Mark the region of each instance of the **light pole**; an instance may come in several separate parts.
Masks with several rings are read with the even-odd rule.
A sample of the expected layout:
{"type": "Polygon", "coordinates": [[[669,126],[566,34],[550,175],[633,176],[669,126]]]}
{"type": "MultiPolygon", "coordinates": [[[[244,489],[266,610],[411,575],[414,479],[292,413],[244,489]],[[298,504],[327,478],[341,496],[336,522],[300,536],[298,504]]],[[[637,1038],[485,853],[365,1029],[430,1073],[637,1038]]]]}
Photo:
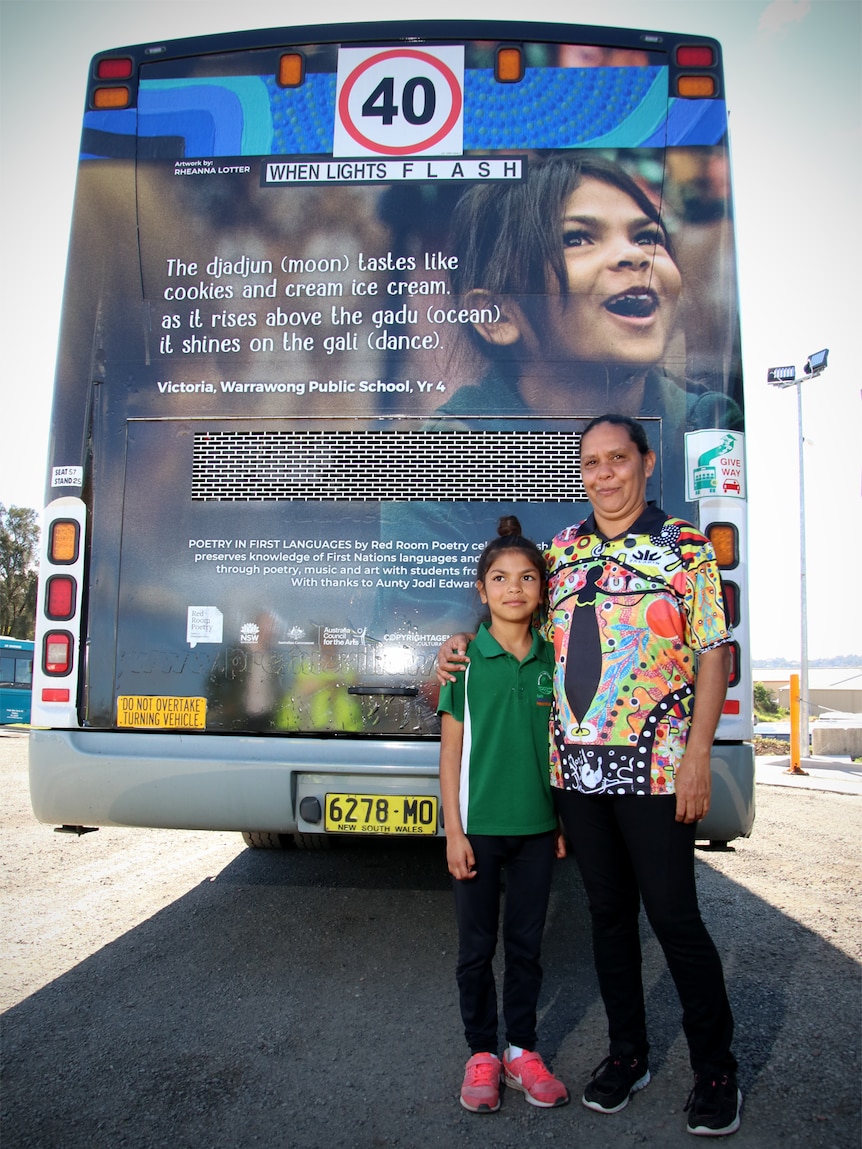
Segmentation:
{"type": "MultiPolygon", "coordinates": [[[[780,367],[769,369],[767,379],[769,384],[782,388],[796,385],[797,395],[799,489],[800,517],[800,593],[801,623],[800,663],[799,743],[803,757],[808,757],[810,753],[810,700],[808,674],[806,535],[804,471],[804,447],[802,397],[801,385],[805,378],[815,378],[827,368],[828,348],[810,354],[803,368],[804,377],[797,379],[795,366],[780,367]]],[[[805,773],[794,756],[789,773],[805,773]]]]}

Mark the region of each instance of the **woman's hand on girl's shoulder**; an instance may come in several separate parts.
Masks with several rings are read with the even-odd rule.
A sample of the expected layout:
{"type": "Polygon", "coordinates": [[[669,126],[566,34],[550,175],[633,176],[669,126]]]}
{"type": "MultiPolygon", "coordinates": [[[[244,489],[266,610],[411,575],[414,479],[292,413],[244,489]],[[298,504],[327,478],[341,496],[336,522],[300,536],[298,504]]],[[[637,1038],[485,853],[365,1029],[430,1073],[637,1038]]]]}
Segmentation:
{"type": "Polygon", "coordinates": [[[441,685],[446,682],[456,682],[456,673],[464,671],[469,660],[466,655],[466,647],[475,635],[460,633],[451,637],[442,644],[438,650],[436,670],[437,681],[441,685]]]}

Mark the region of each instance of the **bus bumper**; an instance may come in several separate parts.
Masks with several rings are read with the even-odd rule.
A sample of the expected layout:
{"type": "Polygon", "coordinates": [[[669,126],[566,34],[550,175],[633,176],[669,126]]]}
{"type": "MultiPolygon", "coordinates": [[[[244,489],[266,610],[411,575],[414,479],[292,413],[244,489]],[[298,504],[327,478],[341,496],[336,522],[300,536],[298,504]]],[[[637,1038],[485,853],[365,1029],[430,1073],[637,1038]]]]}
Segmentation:
{"type": "MultiPolygon", "coordinates": [[[[301,798],[315,795],[323,802],[326,792],[439,797],[439,744],[435,741],[412,741],[195,735],[79,730],[31,730],[29,750],[29,774],[32,807],[37,820],[50,824],[276,832],[323,832],[323,823],[311,823],[298,817],[301,798]]],[[[436,834],[443,834],[441,820],[438,816],[436,834]]]]}
{"type": "Polygon", "coordinates": [[[710,808],[706,817],[698,823],[696,834],[698,840],[707,840],[715,844],[725,843],[739,837],[748,837],[751,832],[755,815],[755,773],[753,744],[749,742],[721,743],[713,745],[711,761],[712,773],[712,788],[710,808]]]}
{"type": "MultiPolygon", "coordinates": [[[[199,735],[32,729],[29,740],[29,771],[32,808],[37,819],[48,824],[241,831],[253,830],[287,834],[324,832],[323,820],[310,821],[299,812],[304,798],[315,798],[322,809],[327,792],[439,798],[439,743],[429,740],[412,741],[199,735]]],[[[715,745],[712,760],[712,799],[709,815],[698,824],[697,838],[719,844],[750,835],[755,815],[754,754],[751,742],[715,745]]],[[[438,816],[436,834],[443,834],[442,817],[438,816]]]]}

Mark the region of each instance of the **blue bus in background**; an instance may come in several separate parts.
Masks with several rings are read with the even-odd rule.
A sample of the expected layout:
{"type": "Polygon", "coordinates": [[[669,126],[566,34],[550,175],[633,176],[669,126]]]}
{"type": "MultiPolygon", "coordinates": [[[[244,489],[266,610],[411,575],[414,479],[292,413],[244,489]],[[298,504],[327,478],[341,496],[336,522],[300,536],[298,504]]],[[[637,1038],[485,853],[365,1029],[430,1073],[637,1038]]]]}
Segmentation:
{"type": "Polygon", "coordinates": [[[34,642],[26,640],[0,636],[0,724],[24,723],[29,724],[31,716],[32,675],[34,642]]]}

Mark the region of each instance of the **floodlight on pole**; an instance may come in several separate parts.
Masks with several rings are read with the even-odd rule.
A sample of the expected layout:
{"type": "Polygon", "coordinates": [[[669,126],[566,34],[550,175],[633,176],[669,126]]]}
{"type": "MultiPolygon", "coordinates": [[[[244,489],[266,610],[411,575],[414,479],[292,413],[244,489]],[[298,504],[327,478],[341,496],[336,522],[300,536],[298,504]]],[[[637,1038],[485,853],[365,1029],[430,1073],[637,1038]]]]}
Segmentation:
{"type": "MultiPolygon", "coordinates": [[[[801,616],[799,737],[798,744],[801,748],[801,756],[808,757],[810,753],[810,701],[808,667],[807,602],[806,539],[804,471],[804,444],[801,384],[805,378],[815,378],[827,368],[828,348],[810,354],[803,367],[804,377],[797,379],[795,365],[770,368],[767,375],[768,384],[782,388],[797,386],[798,448],[800,523],[800,600],[801,616]]],[[[797,754],[792,754],[789,773],[803,774],[797,754]]]]}

